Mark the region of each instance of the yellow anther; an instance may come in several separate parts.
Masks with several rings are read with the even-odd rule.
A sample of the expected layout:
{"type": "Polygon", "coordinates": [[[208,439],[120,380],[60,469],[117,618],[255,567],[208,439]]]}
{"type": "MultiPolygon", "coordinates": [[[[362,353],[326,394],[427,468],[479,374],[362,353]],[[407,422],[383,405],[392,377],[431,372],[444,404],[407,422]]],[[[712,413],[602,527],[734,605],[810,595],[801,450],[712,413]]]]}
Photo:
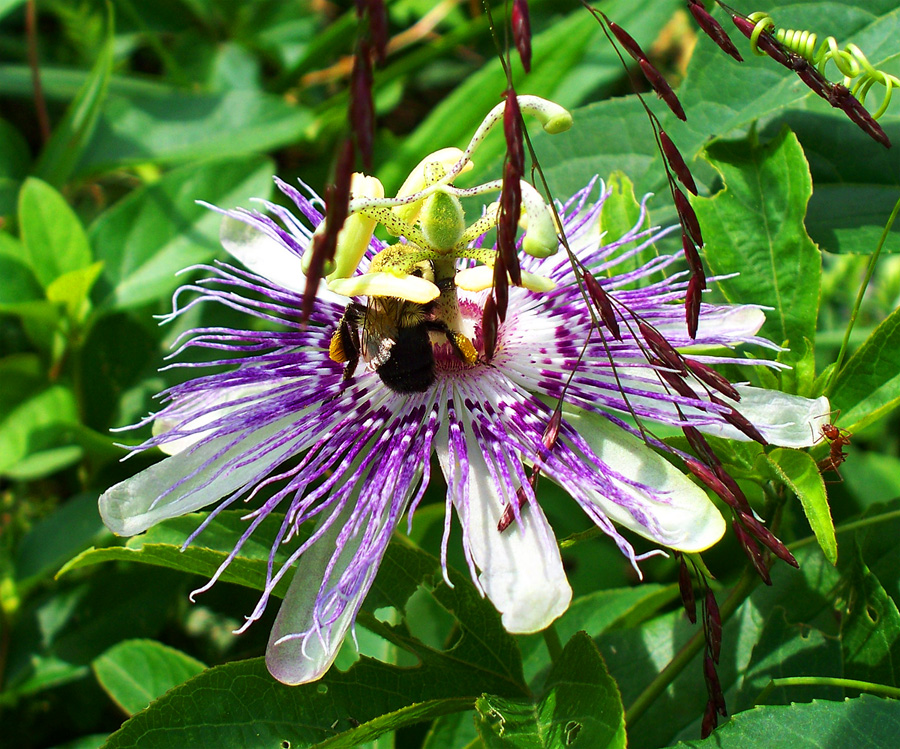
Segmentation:
{"type": "MultiPolygon", "coordinates": [[[[349,215],[338,235],[334,270],[327,275],[328,280],[349,277],[355,272],[371,241],[377,221],[361,213],[349,215]]],[[[364,197],[377,198],[384,198],[384,188],[377,178],[360,173],[353,173],[351,185],[351,199],[364,197]]],[[[316,231],[322,230],[324,222],[316,231]]],[[[304,254],[304,261],[309,252],[304,254]]]]}
{"type": "Polygon", "coordinates": [[[440,294],[439,288],[433,283],[420,277],[409,275],[397,275],[386,272],[378,272],[359,275],[348,278],[341,278],[328,282],[328,288],[333,292],[347,297],[366,296],[376,296],[397,298],[416,303],[424,304],[437,298],[440,294]]]}

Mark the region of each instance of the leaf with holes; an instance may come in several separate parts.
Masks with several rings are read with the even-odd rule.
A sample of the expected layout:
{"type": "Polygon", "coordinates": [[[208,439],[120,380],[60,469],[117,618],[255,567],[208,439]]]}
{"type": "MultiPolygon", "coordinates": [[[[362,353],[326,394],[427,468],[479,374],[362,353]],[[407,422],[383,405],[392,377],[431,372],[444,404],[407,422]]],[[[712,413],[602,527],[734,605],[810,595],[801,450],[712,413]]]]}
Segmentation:
{"type": "Polygon", "coordinates": [[[486,747],[544,747],[555,749],[572,745],[614,749],[624,748],[626,744],[624,713],[619,692],[592,640],[581,631],[571,639],[551,671],[540,700],[509,699],[493,695],[485,695],[476,701],[478,730],[486,747]]]}

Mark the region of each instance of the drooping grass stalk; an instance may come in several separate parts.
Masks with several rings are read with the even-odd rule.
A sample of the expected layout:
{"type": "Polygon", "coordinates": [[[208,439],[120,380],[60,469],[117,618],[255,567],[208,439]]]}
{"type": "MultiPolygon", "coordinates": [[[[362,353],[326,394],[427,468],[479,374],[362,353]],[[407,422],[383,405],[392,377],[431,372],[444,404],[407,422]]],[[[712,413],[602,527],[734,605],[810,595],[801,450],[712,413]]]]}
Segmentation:
{"type": "MultiPolygon", "coordinates": [[[[702,649],[706,644],[705,634],[702,628],[698,629],[666,666],[648,685],[625,711],[626,726],[630,729],[702,649]]],[[[726,600],[720,608],[721,619],[725,623],[756,587],[761,580],[754,570],[748,566],[726,600]]]]}
{"type": "Polygon", "coordinates": [[[28,0],[25,12],[25,19],[28,61],[31,72],[35,106],[41,138],[44,144],[51,138],[51,128],[45,100],[42,87],[37,47],[37,28],[35,0],[28,0]]]}

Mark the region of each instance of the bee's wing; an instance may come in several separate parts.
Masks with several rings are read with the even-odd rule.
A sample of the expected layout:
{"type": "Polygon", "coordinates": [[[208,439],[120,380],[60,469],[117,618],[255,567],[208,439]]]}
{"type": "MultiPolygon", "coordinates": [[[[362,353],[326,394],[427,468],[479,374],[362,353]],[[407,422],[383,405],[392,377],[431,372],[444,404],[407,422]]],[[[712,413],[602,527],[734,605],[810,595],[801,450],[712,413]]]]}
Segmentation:
{"type": "Polygon", "coordinates": [[[386,362],[397,339],[398,333],[398,327],[397,323],[399,310],[395,310],[393,304],[380,302],[378,307],[370,303],[365,312],[363,323],[360,328],[360,343],[364,359],[376,369],[386,362]]]}

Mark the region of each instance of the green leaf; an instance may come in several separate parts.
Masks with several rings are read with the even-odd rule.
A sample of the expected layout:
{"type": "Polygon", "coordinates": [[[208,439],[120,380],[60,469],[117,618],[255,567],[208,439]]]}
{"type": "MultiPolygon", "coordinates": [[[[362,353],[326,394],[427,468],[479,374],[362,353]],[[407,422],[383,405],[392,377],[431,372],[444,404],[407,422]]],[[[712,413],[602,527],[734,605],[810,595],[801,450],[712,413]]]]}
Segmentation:
{"type": "Polygon", "coordinates": [[[413,668],[397,668],[365,657],[344,674],[334,669],[316,683],[290,687],[277,683],[267,672],[262,658],[216,666],[174,689],[125,723],[108,741],[105,749],[148,749],[177,746],[243,747],[251,734],[255,746],[289,746],[293,749],[315,746],[354,746],[366,736],[364,726],[402,709],[411,723],[439,714],[433,703],[439,700],[449,708],[459,710],[471,705],[475,696],[459,698],[458,682],[451,678],[442,678],[429,663],[413,668]],[[419,699],[414,697],[433,694],[443,697],[419,699]]]}
{"type": "MultiPolygon", "coordinates": [[[[610,193],[603,204],[600,217],[600,232],[605,233],[603,238],[604,244],[610,244],[616,241],[633,229],[640,215],[641,207],[635,196],[633,183],[623,171],[617,171],[612,173],[606,182],[606,186],[610,193]]],[[[645,220],[644,226],[648,225],[649,221],[645,220]]]]}
{"type": "Polygon", "coordinates": [[[46,355],[48,359],[56,361],[65,347],[65,341],[62,334],[63,320],[62,310],[56,305],[44,299],[39,299],[10,304],[4,307],[3,312],[18,316],[22,321],[24,330],[34,347],[46,355]]]}
{"type": "Polygon", "coordinates": [[[768,749],[773,746],[773,737],[777,737],[778,745],[792,749],[824,749],[849,745],[861,749],[883,749],[894,745],[900,729],[900,704],[896,701],[864,695],[857,698],[836,702],[816,700],[809,704],[761,707],[738,714],[706,740],[682,742],[675,745],[676,749],[768,749]]]}
{"type": "Polygon", "coordinates": [[[895,498],[889,503],[868,508],[862,517],[866,524],[863,528],[855,532],[855,541],[859,546],[863,562],[879,580],[889,594],[900,606],[900,547],[896,542],[900,529],[900,502],[895,498]]]}
{"type": "MultiPolygon", "coordinates": [[[[682,611],[673,611],[645,622],[638,627],[610,630],[600,635],[596,641],[601,654],[622,695],[622,700],[627,709],[650,682],[668,663],[695,632],[682,611]]],[[[636,746],[663,746],[697,715],[701,715],[705,702],[700,658],[695,658],[675,682],[671,698],[657,700],[641,720],[628,728],[629,743],[636,746]]],[[[719,671],[725,685],[729,683],[730,673],[719,671]]],[[[723,640],[731,644],[726,635],[723,640]]]]}
{"type": "Polygon", "coordinates": [[[857,558],[845,577],[851,589],[843,591],[837,602],[838,609],[843,605],[845,613],[841,628],[841,641],[844,664],[843,675],[849,678],[895,686],[900,685],[900,615],[896,604],[887,593],[879,580],[869,569],[863,560],[863,552],[859,550],[857,558]]]}
{"type": "Polygon", "coordinates": [[[422,745],[422,749],[459,749],[459,747],[478,746],[478,733],[474,721],[474,717],[471,710],[437,718],[431,725],[427,735],[422,745]]]}
{"type": "Polygon", "coordinates": [[[159,364],[159,345],[154,337],[154,331],[144,324],[127,313],[114,313],[103,317],[92,326],[82,347],[77,364],[81,367],[82,396],[86,423],[95,429],[105,431],[111,427],[129,423],[131,417],[139,418],[146,411],[150,403],[143,403],[137,413],[122,414],[122,400],[130,389],[139,384],[141,376],[149,376],[159,364]]]}
{"type": "Polygon", "coordinates": [[[833,407],[840,410],[839,425],[852,431],[857,431],[893,410],[900,401],[900,309],[896,309],[887,319],[883,321],[858,349],[841,370],[834,383],[830,398],[833,407]]]}
{"type": "Polygon", "coordinates": [[[235,90],[220,94],[194,93],[162,87],[148,94],[127,98],[110,92],[93,137],[76,169],[79,175],[95,174],[124,166],[145,163],[167,164],[211,158],[222,158],[264,153],[304,140],[313,120],[308,109],[289,103],[275,95],[250,89],[235,90]]]}
{"type": "MultiPolygon", "coordinates": [[[[885,172],[885,176],[866,180],[879,184],[897,176],[896,157],[885,157],[885,150],[860,133],[858,127],[813,94],[795,75],[767,57],[756,57],[740,34],[732,35],[744,58],[742,65],[724,58],[720,49],[701,33],[682,85],[677,92],[688,115],[687,123],[678,123],[666,107],[649,97],[645,99],[681,152],[700,187],[713,183],[715,174],[695,158],[711,137],[739,137],[757,122],[764,133],[775,135],[784,121],[805,131],[801,123],[815,122],[816,130],[829,130],[837,146],[821,144],[827,160],[847,145],[850,159],[857,159],[859,171],[866,164],[871,172],[885,172]]],[[[541,139],[540,153],[546,176],[556,196],[566,197],[585,186],[592,177],[621,169],[634,181],[636,194],[660,193],[665,181],[661,161],[646,114],[636,97],[628,96],[589,105],[574,111],[575,125],[567,135],[541,139]]],[[[785,28],[828,30],[842,39],[859,43],[876,67],[893,60],[900,27],[893,0],[853,0],[837,3],[814,0],[793,0],[789,3],[770,3],[769,8],[785,28]]],[[[815,135],[802,142],[806,150],[818,148],[815,135]]],[[[714,11],[731,35],[731,26],[723,12],[714,11]]],[[[827,163],[823,164],[822,174],[833,172],[827,163]]],[[[887,116],[881,122],[897,123],[896,118],[887,116]]]]}
{"type": "Polygon", "coordinates": [[[116,644],[93,661],[92,666],[96,677],[103,688],[118,706],[128,715],[134,715],[171,689],[200,673],[206,668],[205,664],[182,652],[152,640],[126,640],[116,644]]]}
{"type": "Polygon", "coordinates": [[[452,587],[444,580],[439,561],[428,553],[394,542],[388,548],[372,588],[364,603],[359,619],[367,628],[425,661],[441,660],[445,669],[454,670],[461,666],[466,673],[455,676],[463,683],[473,678],[481,683],[480,691],[494,692],[487,684],[491,682],[499,685],[498,694],[522,694],[526,692],[520,655],[515,638],[505,631],[495,607],[476,590],[469,577],[449,568],[448,573],[452,587]],[[411,606],[417,596],[427,597],[433,606],[439,608],[447,625],[439,647],[444,648],[453,643],[445,652],[424,644],[420,625],[411,606]],[[388,628],[371,614],[388,605],[403,613],[402,624],[388,628]]]}
{"type": "MultiPolygon", "coordinates": [[[[723,58],[721,50],[709,39],[702,35],[691,60],[685,80],[678,93],[689,116],[683,128],[688,134],[689,141],[698,145],[710,137],[744,129],[757,120],[764,122],[782,116],[787,109],[803,110],[823,121],[823,126],[832,128],[836,134],[854,134],[860,131],[842,112],[834,110],[800,81],[796,75],[767,57],[754,55],[747,40],[738,32],[733,37],[744,58],[741,65],[723,58]]],[[[817,31],[821,38],[833,33],[842,46],[851,41],[859,45],[873,66],[879,67],[896,56],[896,40],[900,26],[893,0],[846,0],[838,4],[821,0],[780,0],[769,4],[767,8],[780,28],[807,29],[817,31]]],[[[724,13],[717,9],[716,14],[730,34],[732,26],[724,13]]],[[[884,149],[879,147],[865,153],[884,153],[884,149]]],[[[835,78],[833,66],[829,66],[828,76],[835,78]]],[[[694,152],[689,146],[688,156],[694,152]]]]}
{"type": "Polygon", "coordinates": [[[729,704],[733,712],[752,705],[773,678],[820,676],[824,682],[817,685],[781,686],[765,695],[766,702],[808,701],[815,698],[839,699],[845,695],[843,687],[828,684],[829,677],[853,679],[895,686],[900,681],[898,632],[900,628],[896,604],[881,582],[900,594],[900,554],[896,546],[898,524],[895,502],[892,506],[873,508],[865,517],[869,521],[850,537],[844,535],[839,579],[821,555],[810,555],[809,549],[797,549],[802,568],[799,573],[786,570],[780,565],[773,569],[773,588],[754,591],[740,638],[753,643],[753,651],[747,664],[737,663],[743,674],[738,695],[729,704]],[[766,619],[760,631],[751,623],[761,617],[766,619]],[[886,509],[889,515],[879,522],[886,509]],[[800,574],[805,582],[797,585],[800,574]]]}
{"type": "MultiPolygon", "coordinates": [[[[233,549],[236,541],[244,532],[246,525],[242,519],[243,513],[226,511],[219,514],[207,527],[197,541],[182,552],[181,548],[187,537],[193,533],[203,520],[204,516],[196,513],[169,520],[153,527],[143,534],[129,539],[124,547],[89,549],[70,560],[57,575],[62,576],[74,570],[108,561],[132,561],[211,577],[233,549]]],[[[234,583],[260,591],[265,588],[266,568],[269,552],[274,545],[278,524],[274,522],[263,524],[246,542],[238,555],[222,574],[221,581],[234,583]]],[[[282,580],[273,593],[283,597],[287,587],[287,580],[282,580]]],[[[286,560],[287,553],[281,545],[276,558],[276,566],[286,560]]]]}
{"type": "MultiPolygon", "coordinates": [[[[620,171],[626,174],[633,183],[636,194],[642,195],[659,189],[662,185],[659,157],[645,111],[635,97],[620,97],[583,107],[573,111],[574,125],[568,132],[556,136],[535,138],[535,144],[545,175],[556,199],[565,199],[584,187],[596,176],[620,171]]],[[[689,160],[689,154],[684,151],[681,139],[673,135],[685,158],[689,160]]],[[[664,109],[649,101],[652,108],[662,117],[664,109]]]]}
{"type": "Polygon", "coordinates": [[[60,384],[47,388],[24,401],[10,411],[0,422],[0,475],[24,479],[52,473],[77,461],[81,455],[81,448],[71,444],[72,437],[71,426],[78,423],[77,410],[74,396],[71,390],[60,384]]]}
{"type": "Polygon", "coordinates": [[[883,503],[900,496],[900,459],[892,455],[871,451],[853,451],[852,460],[841,467],[841,475],[848,489],[855,499],[858,510],[864,510],[876,503],[883,503]]]}
{"type": "MultiPolygon", "coordinates": [[[[43,299],[43,291],[30,266],[19,257],[0,252],[0,278],[4,279],[0,287],[0,310],[6,311],[15,305],[43,299]]],[[[11,243],[16,241],[9,237],[11,243]]]]}
{"type": "MultiPolygon", "coordinates": [[[[602,590],[576,598],[554,625],[561,640],[566,642],[581,630],[593,637],[615,628],[634,626],[648,618],[664,606],[672,602],[678,595],[677,586],[666,586],[650,583],[645,583],[637,587],[602,590]]],[[[530,685],[541,670],[552,665],[543,635],[535,634],[518,637],[526,679],[530,685]]]]}
{"type": "MultiPolygon", "coordinates": [[[[84,86],[89,76],[89,72],[73,68],[41,64],[41,75],[43,92],[48,101],[65,103],[73,100],[84,86]]],[[[109,82],[109,93],[126,98],[131,97],[138,99],[163,97],[179,90],[175,86],[136,76],[113,75],[109,82]]],[[[31,71],[27,64],[0,65],[0,92],[20,96],[33,95],[33,83],[31,71]]]]}
{"type": "MultiPolygon", "coordinates": [[[[239,746],[249,723],[259,732],[257,742],[290,741],[293,747],[316,745],[349,747],[399,727],[447,713],[470,709],[479,693],[521,697],[526,693],[513,637],[504,632],[497,613],[478,593],[468,579],[451,571],[452,589],[442,579],[439,562],[423,552],[395,543],[390,546],[358,620],[368,629],[415,656],[415,667],[395,667],[362,656],[346,673],[334,666],[319,682],[298,687],[281,686],[266,673],[262,659],[230,664],[209,670],[166,695],[129,721],[110,740],[109,747],[134,746],[154,747],[196,741],[201,745],[239,746]],[[415,622],[405,613],[394,626],[384,623],[386,606],[402,612],[412,594],[430,596],[453,621],[454,638],[445,639],[446,652],[427,646],[414,636],[415,622]],[[252,694],[254,711],[245,710],[252,694]],[[164,724],[164,731],[148,730],[164,724]],[[368,612],[381,611],[379,618],[368,612]]],[[[220,514],[194,544],[232,547],[241,513],[227,511],[220,514]]],[[[237,562],[264,578],[269,539],[276,536],[280,523],[273,517],[264,540],[257,531],[239,553],[254,555],[254,559],[238,557],[237,562]]],[[[148,533],[181,540],[199,519],[195,515],[162,524],[148,533]]],[[[202,550],[206,556],[189,547],[184,556],[203,561],[194,570],[208,575],[219,561],[211,549],[202,550]]],[[[132,551],[132,560],[158,562],[152,559],[142,559],[132,551]]],[[[94,562],[100,552],[92,552],[94,562]]]]}
{"type": "Polygon", "coordinates": [[[194,264],[207,262],[220,250],[219,235],[220,216],[194,201],[201,199],[226,208],[243,205],[252,197],[265,198],[271,194],[274,164],[258,156],[208,162],[184,167],[168,172],[157,182],[134,191],[100,216],[90,227],[90,237],[104,263],[103,277],[111,288],[106,302],[118,308],[133,307],[166,297],[180,284],[174,273],[194,264]]]}
{"type": "Polygon", "coordinates": [[[22,239],[26,253],[26,257],[35,275],[44,287],[65,273],[83,268],[93,261],[89,242],[80,221],[62,196],[53,187],[42,181],[33,177],[26,180],[19,195],[19,218],[22,239]]]}
{"type": "Polygon", "coordinates": [[[0,359],[0,421],[5,420],[11,412],[27,399],[41,391],[45,387],[40,358],[33,354],[17,354],[0,359]]]}
{"type": "Polygon", "coordinates": [[[473,698],[445,698],[419,702],[379,716],[332,738],[315,744],[316,749],[347,749],[365,744],[371,746],[368,742],[373,741],[393,730],[417,723],[425,722],[471,709],[473,698]]]}
{"type": "Polygon", "coordinates": [[[66,272],[55,279],[47,286],[46,295],[48,301],[63,305],[69,318],[75,320],[83,320],[88,311],[88,298],[91,290],[100,275],[103,265],[101,261],[79,269],[66,272]]]}
{"type": "Polygon", "coordinates": [[[98,494],[94,492],[85,492],[70,498],[52,513],[29,530],[18,546],[15,564],[17,584],[55,572],[66,560],[86,547],[99,536],[108,533],[101,522],[97,509],[98,494]]]}
{"type": "Polygon", "coordinates": [[[4,688],[17,695],[30,694],[89,675],[91,662],[114,644],[126,638],[156,636],[169,616],[171,602],[183,593],[177,577],[174,573],[146,568],[127,570],[109,569],[73,585],[56,586],[44,595],[30,598],[18,611],[11,633],[4,688]]]}
{"type": "Polygon", "coordinates": [[[26,0],[0,0],[0,19],[19,6],[24,4],[26,0]]]}
{"type": "Polygon", "coordinates": [[[767,337],[795,349],[794,357],[804,354],[804,339],[814,341],[817,314],[821,263],[819,252],[807,235],[803,222],[812,187],[808,169],[802,149],[793,133],[785,128],[768,144],[759,144],[755,137],[739,141],[713,143],[706,150],[706,157],[722,176],[726,188],[710,198],[696,199],[693,204],[703,229],[706,259],[711,273],[718,275],[740,272],[739,276],[721,281],[716,285],[730,302],[759,304],[773,307],[762,330],[767,337]]]}
{"type": "Polygon", "coordinates": [[[764,455],[769,465],[780,478],[800,500],[808,521],[825,556],[832,564],[836,564],[838,552],[834,526],[824,483],[815,461],[807,452],[783,448],[777,448],[764,455]]]}
{"type": "Polygon", "coordinates": [[[107,39],[100,50],[93,68],[84,84],[55,128],[51,138],[44,148],[35,167],[35,176],[57,187],[61,187],[67,181],[91,139],[101,110],[105,101],[114,60],[114,49],[115,39],[112,9],[113,5],[108,4],[107,39]]]}
{"type": "MultiPolygon", "coordinates": [[[[784,118],[802,143],[810,164],[814,185],[806,222],[811,237],[821,248],[830,252],[868,254],[875,249],[900,191],[900,154],[894,149],[887,151],[859,129],[838,121],[832,116],[826,117],[808,112],[793,112],[784,118]]],[[[879,121],[895,144],[900,136],[900,118],[895,103],[879,121]]],[[[892,253],[897,251],[900,227],[895,223],[881,252],[892,253]]]]}
{"type": "MultiPolygon", "coordinates": [[[[401,711],[389,721],[365,724],[382,713],[364,718],[348,713],[361,723],[359,728],[366,737],[422,718],[419,709],[434,715],[470,708],[476,696],[483,692],[520,696],[526,693],[515,639],[504,631],[499,616],[489,601],[481,597],[468,578],[451,571],[452,588],[443,580],[439,561],[424,552],[395,543],[390,546],[380,566],[379,573],[357,621],[372,632],[415,656],[423,670],[409,673],[403,698],[385,707],[386,712],[401,711]],[[447,651],[426,645],[416,636],[420,625],[406,609],[414,594],[430,598],[450,624],[440,643],[447,651]],[[397,625],[384,624],[384,611],[391,607],[397,612],[397,625]],[[453,704],[432,704],[422,707],[419,703],[451,699],[453,704]]],[[[174,568],[210,577],[215,572],[247,525],[239,511],[225,511],[218,514],[200,536],[182,553],[178,552],[187,536],[195,530],[204,516],[192,515],[167,521],[151,529],[141,538],[130,539],[126,548],[92,549],[73,559],[59,575],[102,561],[127,560],[174,568]]],[[[273,516],[252,535],[220,578],[260,590],[265,586],[269,552],[280,528],[280,518],[273,516]]],[[[365,673],[370,660],[363,656],[348,674],[365,673]]],[[[280,544],[274,565],[279,566],[291,551],[280,544]]],[[[275,596],[284,595],[286,580],[274,589],[275,596]]],[[[334,667],[328,675],[344,678],[334,667]]],[[[332,734],[318,736],[320,742],[332,734]]]]}
{"type": "MultiPolygon", "coordinates": [[[[635,227],[641,214],[641,205],[635,197],[634,185],[624,172],[616,171],[611,174],[605,185],[610,192],[603,204],[600,217],[600,230],[603,234],[603,243],[607,245],[614,243],[635,227]]],[[[616,266],[615,272],[611,267],[606,274],[611,277],[615,273],[626,273],[641,266],[657,252],[653,246],[649,246],[640,253],[629,258],[616,266]]],[[[647,229],[650,225],[649,215],[645,215],[641,229],[647,229]]]]}
{"type": "MultiPolygon", "coordinates": [[[[833,687],[820,686],[771,688],[770,684],[773,679],[802,675],[826,678],[842,673],[842,651],[840,638],[836,632],[833,622],[822,622],[817,626],[806,621],[799,624],[789,606],[778,605],[759,613],[764,619],[755,633],[748,628],[747,634],[752,637],[750,659],[739,679],[739,688],[735,697],[729,700],[728,706],[733,714],[753,706],[766,691],[764,702],[768,704],[788,704],[799,701],[807,702],[817,698],[840,699],[844,696],[843,690],[833,687]]],[[[827,615],[832,615],[832,608],[828,606],[827,615]]]]}
{"type": "MultiPolygon", "coordinates": [[[[785,617],[793,632],[789,640],[814,626],[830,642],[835,642],[839,632],[831,597],[841,575],[812,544],[794,551],[800,565],[800,570],[778,563],[771,570],[773,582],[772,587],[759,585],[725,625],[718,673],[729,710],[733,712],[750,703],[760,692],[747,685],[747,696],[735,695],[735,690],[749,673],[764,685],[769,682],[762,664],[757,672],[752,656],[763,662],[783,664],[783,670],[791,669],[796,649],[787,651],[754,649],[763,639],[763,628],[771,618],[785,617]]],[[[689,623],[683,611],[677,610],[647,621],[636,627],[609,630],[597,638],[598,647],[622,694],[624,705],[630,706],[693,635],[702,637],[698,627],[689,623]]],[[[629,745],[650,747],[667,746],[680,738],[697,736],[707,699],[703,673],[703,653],[702,648],[640,719],[628,727],[629,745]]],[[[766,636],[764,647],[778,649],[786,638],[775,632],[766,636]]],[[[730,554],[741,554],[738,545],[726,538],[730,554]]],[[[824,653],[840,663],[840,655],[832,648],[824,653]]],[[[721,606],[728,595],[724,591],[715,594],[721,606]]]]}
{"type": "Polygon", "coordinates": [[[539,701],[516,700],[487,694],[476,701],[477,727],[486,747],[546,747],[554,749],[572,745],[601,748],[626,747],[624,713],[619,692],[592,640],[582,631],[571,638],[549,676],[544,693],[539,701]]]}
{"type": "MultiPolygon", "coordinates": [[[[873,185],[851,186],[816,184],[809,208],[807,224],[811,237],[824,249],[834,252],[864,254],[870,254],[878,247],[886,222],[898,199],[898,187],[873,185]]],[[[900,226],[895,222],[881,251],[887,254],[900,253],[900,226]]]]}

